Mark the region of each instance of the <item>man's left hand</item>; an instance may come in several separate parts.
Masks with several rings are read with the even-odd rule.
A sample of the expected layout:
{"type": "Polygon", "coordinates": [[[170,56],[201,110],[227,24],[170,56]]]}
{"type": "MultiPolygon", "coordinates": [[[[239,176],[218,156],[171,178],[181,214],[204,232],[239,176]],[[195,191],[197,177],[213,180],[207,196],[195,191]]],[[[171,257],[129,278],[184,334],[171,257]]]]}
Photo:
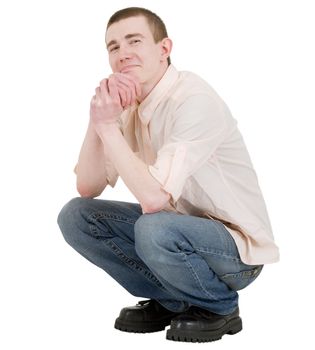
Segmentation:
{"type": "Polygon", "coordinates": [[[126,109],[136,103],[137,98],[141,95],[141,91],[140,84],[133,78],[125,74],[117,73],[113,73],[108,79],[104,79],[100,82],[100,86],[95,89],[96,94],[93,97],[90,104],[90,117],[94,125],[99,124],[112,124],[116,123],[121,113],[126,109]]]}

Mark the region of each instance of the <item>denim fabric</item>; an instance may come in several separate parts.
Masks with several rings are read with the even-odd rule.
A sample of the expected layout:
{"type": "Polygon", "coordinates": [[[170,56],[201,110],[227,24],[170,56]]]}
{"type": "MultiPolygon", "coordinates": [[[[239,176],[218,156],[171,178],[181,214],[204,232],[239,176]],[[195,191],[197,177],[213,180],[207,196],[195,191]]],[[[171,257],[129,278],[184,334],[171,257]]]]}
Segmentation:
{"type": "Polygon", "coordinates": [[[238,290],[244,288],[256,279],[262,270],[262,266],[244,264],[240,259],[238,251],[233,239],[222,223],[215,220],[163,211],[143,215],[140,204],[117,201],[83,198],[74,198],[63,207],[58,217],[58,223],[65,239],[74,249],[91,262],[104,270],[133,295],[157,300],[171,311],[180,312],[186,310],[191,304],[222,315],[228,314],[234,311],[238,304],[238,290]]]}

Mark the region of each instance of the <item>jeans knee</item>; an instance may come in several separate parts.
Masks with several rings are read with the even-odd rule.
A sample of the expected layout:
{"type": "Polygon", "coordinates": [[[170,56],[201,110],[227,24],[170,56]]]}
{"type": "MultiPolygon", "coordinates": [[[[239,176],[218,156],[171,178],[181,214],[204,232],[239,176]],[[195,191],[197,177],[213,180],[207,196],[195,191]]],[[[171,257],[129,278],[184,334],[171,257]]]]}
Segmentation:
{"type": "Polygon", "coordinates": [[[135,235],[135,247],[136,251],[140,258],[148,264],[151,262],[156,262],[163,261],[165,253],[167,252],[169,248],[170,240],[165,229],[161,224],[158,213],[157,214],[153,213],[154,214],[145,214],[140,217],[136,222],[134,227],[135,235]]]}
{"type": "Polygon", "coordinates": [[[83,208],[84,208],[86,199],[84,198],[78,197],[72,199],[67,203],[63,207],[60,212],[57,218],[57,222],[60,229],[65,239],[70,245],[73,240],[73,237],[77,231],[78,223],[82,217],[81,213],[83,208]]]}
{"type": "Polygon", "coordinates": [[[143,261],[147,255],[148,257],[151,253],[153,241],[152,243],[152,236],[153,232],[152,228],[153,224],[150,215],[145,214],[139,217],[134,226],[135,242],[135,248],[136,252],[143,261]]]}

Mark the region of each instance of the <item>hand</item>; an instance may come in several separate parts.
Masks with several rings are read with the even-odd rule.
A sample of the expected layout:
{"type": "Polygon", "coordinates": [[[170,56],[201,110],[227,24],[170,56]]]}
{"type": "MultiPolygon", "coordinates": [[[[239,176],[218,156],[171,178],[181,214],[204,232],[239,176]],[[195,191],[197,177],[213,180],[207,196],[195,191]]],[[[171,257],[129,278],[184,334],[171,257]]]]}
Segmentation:
{"type": "Polygon", "coordinates": [[[141,95],[141,89],[139,81],[131,75],[120,73],[115,73],[111,75],[110,74],[109,80],[115,82],[118,89],[121,104],[124,109],[125,109],[135,104],[137,100],[141,95]]]}
{"type": "Polygon", "coordinates": [[[136,99],[141,95],[141,90],[139,82],[132,77],[121,73],[113,73],[108,79],[104,79],[100,82],[100,86],[95,89],[96,95],[93,96],[90,105],[90,117],[93,124],[112,124],[117,122],[119,116],[122,112],[125,109],[136,103],[136,99]]]}
{"type": "Polygon", "coordinates": [[[108,79],[104,79],[100,82],[100,86],[95,89],[95,94],[92,99],[90,103],[90,119],[94,125],[99,124],[111,124],[116,123],[119,116],[123,110],[123,108],[121,104],[117,86],[114,82],[108,79]]]}

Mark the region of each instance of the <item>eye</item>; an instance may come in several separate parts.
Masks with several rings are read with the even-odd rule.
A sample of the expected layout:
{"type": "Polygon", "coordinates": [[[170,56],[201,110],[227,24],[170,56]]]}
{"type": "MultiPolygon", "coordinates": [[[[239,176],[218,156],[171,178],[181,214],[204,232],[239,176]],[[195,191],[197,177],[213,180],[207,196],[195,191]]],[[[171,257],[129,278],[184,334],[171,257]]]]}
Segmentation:
{"type": "Polygon", "coordinates": [[[109,50],[110,52],[114,52],[118,50],[119,48],[119,46],[112,46],[109,50]]]}
{"type": "Polygon", "coordinates": [[[142,41],[138,39],[134,39],[130,41],[130,44],[133,44],[131,45],[139,43],[142,41]]]}

